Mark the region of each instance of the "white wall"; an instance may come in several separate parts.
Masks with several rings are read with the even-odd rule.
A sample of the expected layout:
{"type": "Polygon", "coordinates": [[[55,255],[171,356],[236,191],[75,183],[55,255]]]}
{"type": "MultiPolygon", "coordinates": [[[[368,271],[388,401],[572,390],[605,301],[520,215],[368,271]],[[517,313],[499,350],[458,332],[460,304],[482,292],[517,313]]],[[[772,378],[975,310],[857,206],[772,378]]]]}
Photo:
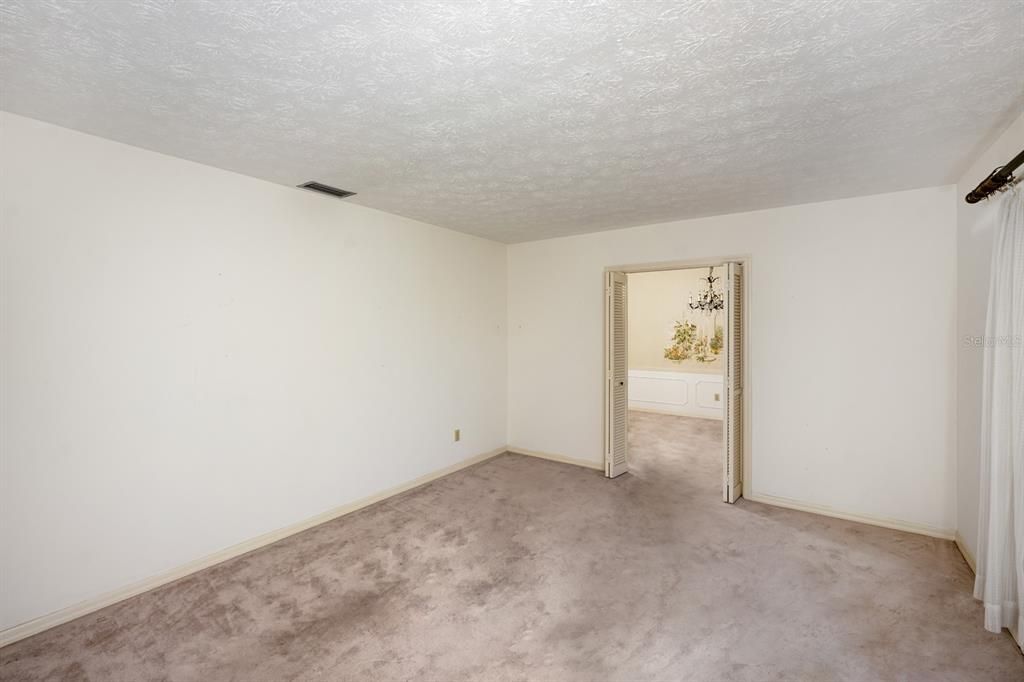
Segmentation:
{"type": "Polygon", "coordinates": [[[971,382],[981,353],[957,341],[983,332],[991,227],[991,209],[962,205],[962,194],[1023,145],[1022,118],[953,186],[625,229],[507,247],[391,215],[0,113],[0,324],[0,547],[0,629],[104,593],[494,448],[512,446],[601,462],[603,275],[605,266],[748,256],[754,492],[944,532],[958,527],[973,550],[976,519],[978,385],[971,382]],[[960,414],[958,507],[955,423],[960,414]],[[450,442],[454,427],[462,428],[462,442],[450,442]],[[960,316],[955,319],[958,262],[960,316]],[[953,395],[958,361],[961,394],[953,395]]]}
{"type": "Polygon", "coordinates": [[[955,384],[956,189],[949,186],[691,220],[509,246],[509,438],[512,446],[600,463],[602,450],[603,269],[609,266],[749,255],[747,273],[750,310],[749,357],[754,492],[948,533],[954,528],[955,454],[955,384]]]}
{"type": "Polygon", "coordinates": [[[1024,115],[1022,115],[990,146],[973,163],[957,184],[957,233],[958,237],[957,260],[957,330],[959,345],[957,360],[958,487],[957,492],[957,528],[968,551],[976,557],[977,546],[980,458],[983,348],[974,341],[984,335],[991,269],[992,241],[998,213],[998,202],[986,201],[973,205],[967,204],[962,198],[996,167],[1004,164],[1024,148],[1024,115]]]}
{"type": "Polygon", "coordinates": [[[2,215],[2,454],[0,542],[0,629],[63,608],[506,444],[506,249],[503,245],[7,114],[0,114],[0,211],[2,215]],[[462,442],[451,442],[454,427],[462,428],[462,442]]]}

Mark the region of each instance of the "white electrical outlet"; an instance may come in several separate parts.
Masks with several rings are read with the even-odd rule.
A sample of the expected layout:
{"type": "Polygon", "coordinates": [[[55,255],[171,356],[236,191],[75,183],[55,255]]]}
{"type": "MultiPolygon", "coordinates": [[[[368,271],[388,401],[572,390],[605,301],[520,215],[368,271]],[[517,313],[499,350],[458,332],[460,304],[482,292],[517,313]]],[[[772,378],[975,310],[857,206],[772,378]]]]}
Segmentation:
{"type": "Polygon", "coordinates": [[[460,429],[455,429],[454,432],[454,441],[456,442],[460,441],[461,436],[460,429]]]}

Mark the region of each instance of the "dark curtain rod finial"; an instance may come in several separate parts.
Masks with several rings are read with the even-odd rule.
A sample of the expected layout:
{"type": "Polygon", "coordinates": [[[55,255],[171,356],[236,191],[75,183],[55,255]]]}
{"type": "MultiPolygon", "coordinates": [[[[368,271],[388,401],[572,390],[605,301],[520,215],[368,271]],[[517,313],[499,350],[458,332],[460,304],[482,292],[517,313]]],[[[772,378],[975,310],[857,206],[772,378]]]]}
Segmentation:
{"type": "Polygon", "coordinates": [[[1015,180],[1013,172],[1024,163],[1024,151],[1022,151],[1005,165],[995,169],[973,190],[966,195],[965,201],[970,204],[976,203],[1011,184],[1015,180]]]}

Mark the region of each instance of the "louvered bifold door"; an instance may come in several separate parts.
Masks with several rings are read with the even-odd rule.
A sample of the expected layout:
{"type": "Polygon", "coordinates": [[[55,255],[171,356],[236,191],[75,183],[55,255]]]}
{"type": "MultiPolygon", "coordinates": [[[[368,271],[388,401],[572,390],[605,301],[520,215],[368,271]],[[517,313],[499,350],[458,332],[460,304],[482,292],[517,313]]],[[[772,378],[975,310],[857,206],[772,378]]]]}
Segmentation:
{"type": "Polygon", "coordinates": [[[626,274],[619,272],[609,272],[607,278],[606,295],[607,347],[606,370],[606,402],[607,406],[605,444],[606,475],[613,478],[627,471],[627,385],[628,379],[626,274]]]}
{"type": "Polygon", "coordinates": [[[743,431],[743,327],[742,266],[737,263],[726,263],[726,269],[724,343],[726,353],[724,417],[723,421],[725,452],[723,499],[732,504],[742,495],[743,431]]]}

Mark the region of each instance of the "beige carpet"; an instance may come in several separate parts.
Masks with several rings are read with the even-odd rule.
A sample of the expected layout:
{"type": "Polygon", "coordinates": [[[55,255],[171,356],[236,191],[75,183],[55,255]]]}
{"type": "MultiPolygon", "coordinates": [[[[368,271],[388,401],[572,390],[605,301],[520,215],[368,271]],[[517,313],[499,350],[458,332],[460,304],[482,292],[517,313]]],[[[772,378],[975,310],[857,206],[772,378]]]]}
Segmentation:
{"type": "Polygon", "coordinates": [[[633,473],[610,482],[592,470],[507,454],[380,504],[0,650],[0,680],[142,680],[758,680],[1024,680],[1024,660],[1009,637],[984,632],[980,608],[970,596],[971,573],[951,543],[747,502],[731,506],[720,502],[719,422],[633,413],[633,473]]]}

